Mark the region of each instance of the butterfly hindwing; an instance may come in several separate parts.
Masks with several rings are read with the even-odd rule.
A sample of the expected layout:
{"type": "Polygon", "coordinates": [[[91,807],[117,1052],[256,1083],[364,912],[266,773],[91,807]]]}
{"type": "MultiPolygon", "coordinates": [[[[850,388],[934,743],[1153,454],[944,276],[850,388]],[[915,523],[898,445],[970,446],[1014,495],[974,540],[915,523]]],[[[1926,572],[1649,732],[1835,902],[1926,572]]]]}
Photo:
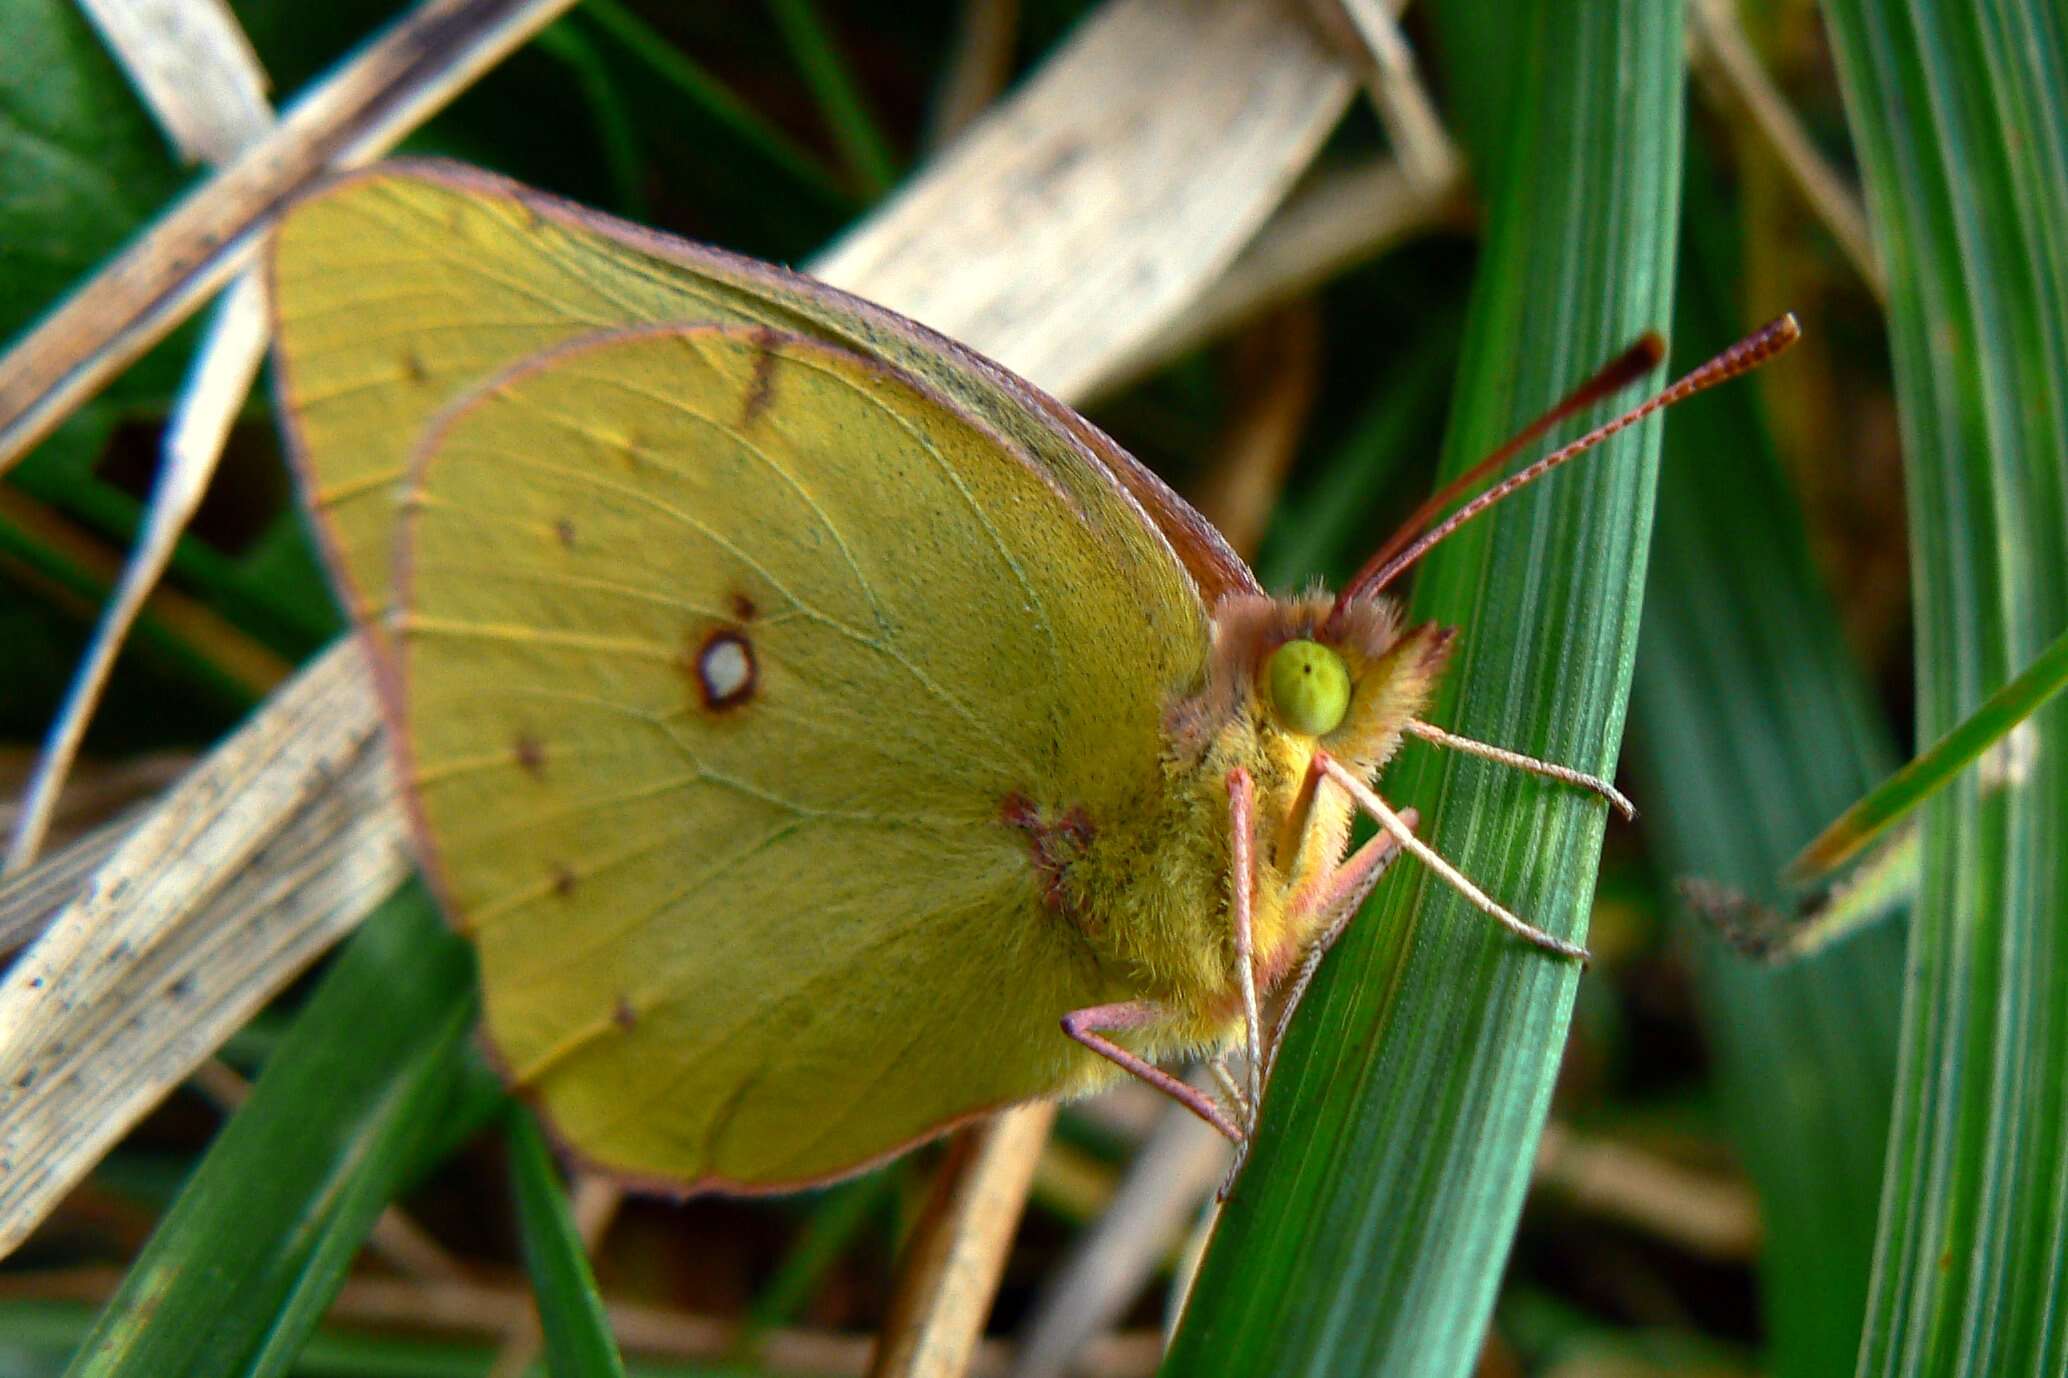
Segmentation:
{"type": "Polygon", "coordinates": [[[1106,997],[1105,978],[1081,935],[1046,902],[1023,835],[1006,817],[1015,799],[1067,799],[1099,814],[1116,808],[1154,772],[1163,701],[1201,635],[1111,576],[1070,495],[994,433],[915,380],[834,346],[760,329],[703,325],[606,334],[561,347],[485,385],[431,435],[406,494],[395,634],[405,771],[436,882],[481,955],[490,1043],[571,1144],[602,1165],[639,1178],[755,1186],[811,1181],[863,1164],[982,1108],[1062,1089],[1093,1069],[1056,1028],[1062,1012],[1106,997]]]}

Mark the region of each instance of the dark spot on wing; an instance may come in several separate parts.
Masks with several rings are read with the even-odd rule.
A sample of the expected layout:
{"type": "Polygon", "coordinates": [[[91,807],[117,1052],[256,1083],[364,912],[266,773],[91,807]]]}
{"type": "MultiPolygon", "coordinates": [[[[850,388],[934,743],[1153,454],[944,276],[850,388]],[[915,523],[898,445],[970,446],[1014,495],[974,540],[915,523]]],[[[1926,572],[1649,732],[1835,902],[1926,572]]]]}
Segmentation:
{"type": "Polygon", "coordinates": [[[1008,826],[1026,834],[1034,868],[1042,882],[1044,902],[1055,912],[1069,914],[1072,908],[1066,884],[1069,865],[1089,846],[1095,829],[1081,807],[1073,807],[1057,817],[1045,817],[1040,807],[1024,794],[1014,791],[1003,798],[999,817],[1008,826]]]}
{"type": "Polygon", "coordinates": [[[546,759],[544,746],[538,739],[527,732],[519,734],[513,745],[513,755],[518,765],[535,778],[543,779],[546,759]]]}
{"type": "Polygon", "coordinates": [[[577,879],[573,871],[565,865],[558,865],[553,870],[552,891],[556,896],[564,899],[570,897],[575,890],[577,879]]]}
{"type": "Polygon", "coordinates": [[[752,375],[743,406],[740,424],[743,429],[751,427],[773,401],[774,371],[777,359],[774,349],[778,336],[769,327],[759,327],[752,337],[757,348],[752,375]]]}
{"type": "Polygon", "coordinates": [[[635,1027],[638,1021],[638,1015],[628,997],[621,994],[617,997],[613,1010],[613,1022],[621,1029],[629,1031],[635,1027]]]}
{"type": "Polygon", "coordinates": [[[743,623],[754,619],[758,613],[757,605],[744,593],[734,592],[729,599],[730,606],[736,618],[743,623]]]}
{"type": "Polygon", "coordinates": [[[405,377],[413,384],[422,384],[430,377],[430,371],[416,347],[412,346],[404,350],[402,360],[405,377]]]}
{"type": "Polygon", "coordinates": [[[556,537],[563,548],[572,549],[576,541],[576,534],[575,527],[571,519],[563,516],[555,522],[554,529],[556,537]]]}

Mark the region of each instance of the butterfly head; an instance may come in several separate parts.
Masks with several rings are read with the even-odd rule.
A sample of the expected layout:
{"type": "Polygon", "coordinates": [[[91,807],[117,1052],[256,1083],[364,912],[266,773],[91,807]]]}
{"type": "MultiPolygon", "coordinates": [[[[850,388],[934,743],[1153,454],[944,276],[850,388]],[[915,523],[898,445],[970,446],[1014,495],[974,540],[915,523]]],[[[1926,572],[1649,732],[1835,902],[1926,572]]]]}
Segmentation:
{"type": "Polygon", "coordinates": [[[1239,595],[1223,600],[1214,617],[1214,654],[1206,685],[1177,708],[1174,737],[1210,753],[1209,744],[1233,730],[1267,753],[1301,765],[1319,748],[1357,769],[1375,770],[1393,753],[1407,720],[1425,708],[1439,681],[1453,640],[1452,630],[1431,624],[1403,628],[1397,606],[1387,599],[1362,599],[1340,610],[1326,595],[1282,599],[1239,595]]]}

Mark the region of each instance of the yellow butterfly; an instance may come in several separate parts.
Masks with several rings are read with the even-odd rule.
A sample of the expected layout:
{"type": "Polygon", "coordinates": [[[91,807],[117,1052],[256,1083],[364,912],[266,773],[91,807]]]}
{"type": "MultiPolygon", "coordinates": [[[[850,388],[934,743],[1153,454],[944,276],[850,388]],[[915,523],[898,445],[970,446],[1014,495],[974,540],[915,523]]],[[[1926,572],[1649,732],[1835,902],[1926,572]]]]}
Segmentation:
{"type": "Polygon", "coordinates": [[[1660,351],[1650,336],[1501,453],[1440,494],[1336,597],[1271,598],[1208,522],[1085,420],[1008,372],[907,320],[805,278],[630,226],[457,165],[399,162],[338,179],[289,209],[270,246],[280,411],[343,598],[369,636],[427,875],[480,956],[488,1039],[505,1073],[594,1168],[674,1189],[785,1190],[852,1173],[970,1118],[1030,1097],[1083,1095],[1127,1070],[1177,1097],[1239,1143],[1255,1110],[1269,1048],[1315,965],[1397,851],[1409,851],[1519,935],[1567,958],[1585,954],[1515,917],[1440,859],[1370,784],[1405,735],[1486,756],[1623,801],[1604,781],[1447,734],[1419,717],[1443,668],[1450,632],[1404,624],[1382,588],[1457,524],[1612,430],[1784,348],[1794,324],[1780,321],[1637,410],[1429,523],[1553,421],[1648,372],[1660,351]],[[1155,1065],[1183,1053],[1249,1049],[1246,1080],[1209,1097],[1155,1065]],[[1357,811],[1382,831],[1345,856],[1357,811]]]}

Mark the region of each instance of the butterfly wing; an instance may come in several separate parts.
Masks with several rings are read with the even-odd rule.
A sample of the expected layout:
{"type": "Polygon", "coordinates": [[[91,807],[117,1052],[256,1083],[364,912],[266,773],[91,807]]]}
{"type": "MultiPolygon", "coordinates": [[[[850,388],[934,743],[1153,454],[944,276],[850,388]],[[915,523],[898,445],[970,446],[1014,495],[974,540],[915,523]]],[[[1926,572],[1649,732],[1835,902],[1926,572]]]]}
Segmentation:
{"type": "Polygon", "coordinates": [[[1164,700],[1202,663],[1206,632],[1196,602],[1130,582],[1159,558],[1146,530],[1089,515],[1009,442],[915,379],[836,347],[759,328],[692,325],[594,336],[520,366],[463,403],[429,442],[407,500],[396,630],[406,774],[438,885],[481,954],[489,1036],[513,1081],[530,1088],[569,1143],[600,1164],[635,1177],[756,1187],[810,1182],[862,1165],[977,1110],[1067,1087],[1093,1070],[1056,1027],[1062,1012],[1109,997],[1109,979],[1076,926],[1048,906],[1025,834],[1009,824],[1015,799],[1067,801],[1108,817],[1153,782],[1164,700]]]}
{"type": "Polygon", "coordinates": [[[782,1186],[848,1171],[966,1115],[1098,1074],[1055,1027],[1062,1010],[1112,997],[1079,935],[1056,916],[1032,819],[1119,808],[1155,785],[1163,706],[1201,671],[1207,634],[1203,602],[1255,581],[1198,516],[1067,408],[920,326],[808,280],[611,221],[481,173],[444,165],[391,165],[342,178],[289,209],[271,254],[281,412],[346,599],[369,626],[403,589],[399,675],[385,676],[425,853],[456,918],[480,943],[491,1042],[577,1148],[620,1173],[677,1183],[782,1186]],[[397,579],[397,487],[409,494],[405,572],[397,579]]]}
{"type": "Polygon", "coordinates": [[[1004,370],[900,316],[796,274],[623,223],[456,163],[413,161],[383,164],[330,181],[292,206],[273,237],[269,262],[278,346],[276,373],[282,412],[307,495],[346,601],[362,619],[384,608],[391,573],[395,490],[425,426],[458,396],[523,359],[594,331],[673,322],[758,325],[839,345],[904,370],[1004,437],[1078,501],[1106,507],[1099,489],[1123,493],[1130,523],[1147,519],[1209,608],[1230,591],[1257,592],[1255,578],[1210,524],[1088,422],[1004,370]]]}

